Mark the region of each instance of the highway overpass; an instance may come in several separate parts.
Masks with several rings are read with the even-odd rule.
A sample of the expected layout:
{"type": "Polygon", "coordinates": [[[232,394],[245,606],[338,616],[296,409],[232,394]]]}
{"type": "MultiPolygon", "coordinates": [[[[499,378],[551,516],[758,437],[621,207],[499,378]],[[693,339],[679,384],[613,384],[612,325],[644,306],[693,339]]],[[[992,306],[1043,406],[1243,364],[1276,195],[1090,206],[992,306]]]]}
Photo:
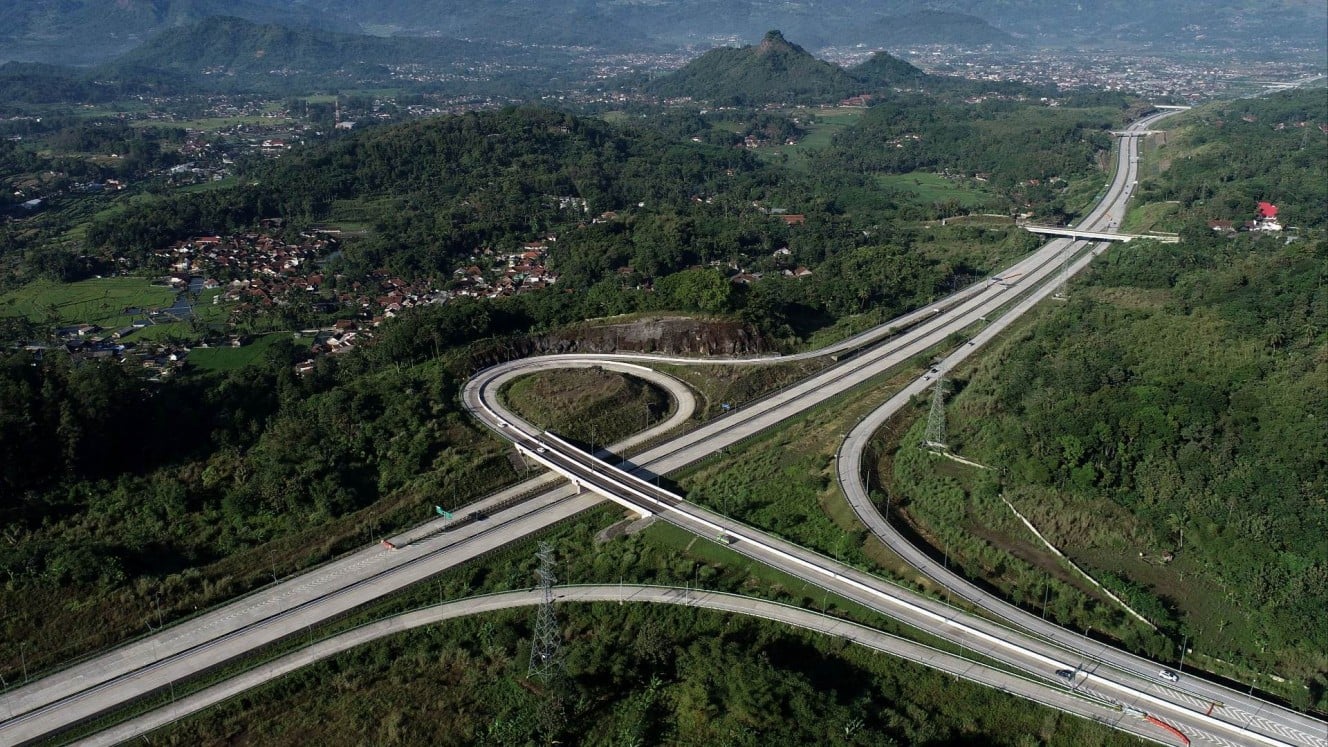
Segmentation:
{"type": "Polygon", "coordinates": [[[1078,239],[1127,243],[1133,240],[1152,240],[1164,243],[1179,243],[1179,236],[1172,234],[1128,234],[1097,230],[1085,230],[1067,227],[1063,227],[1039,225],[1025,225],[1021,227],[1032,233],[1043,235],[1067,237],[1078,239]]]}

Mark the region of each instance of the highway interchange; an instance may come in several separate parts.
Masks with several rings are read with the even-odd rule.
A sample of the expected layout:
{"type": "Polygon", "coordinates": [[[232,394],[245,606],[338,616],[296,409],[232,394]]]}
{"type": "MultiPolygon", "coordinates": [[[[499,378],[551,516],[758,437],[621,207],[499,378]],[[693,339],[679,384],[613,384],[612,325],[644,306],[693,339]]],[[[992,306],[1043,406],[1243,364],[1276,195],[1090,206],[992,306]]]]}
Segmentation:
{"type": "MultiPolygon", "coordinates": [[[[397,551],[375,545],[32,683],[0,698],[0,742],[16,744],[38,739],[145,693],[313,625],[594,506],[604,494],[637,512],[649,513],[713,539],[722,532],[734,540],[732,548],[911,625],[983,653],[1025,676],[992,670],[1011,681],[999,686],[1022,694],[1038,682],[1044,701],[1065,688],[1054,672],[1076,669],[1073,697],[1065,709],[1098,718],[1104,703],[1116,703],[1117,722],[1144,712],[1177,727],[1192,740],[1221,744],[1300,744],[1328,747],[1328,726],[1311,718],[1190,676],[1175,685],[1157,680],[1158,665],[1087,639],[1021,611],[945,571],[898,536],[866,497],[860,478],[862,449],[882,422],[930,384],[932,378],[969,356],[1053,290],[1066,262],[1072,275],[1106,247],[1058,238],[1003,272],[1004,281],[980,284],[831,347],[798,356],[736,360],[703,360],[636,355],[546,356],[518,361],[479,372],[467,385],[463,399],[476,416],[531,457],[593,492],[581,493],[552,474],[527,481],[467,509],[487,514],[488,520],[453,523],[438,520],[389,539],[397,551]],[[935,348],[956,332],[979,330],[926,375],[910,383],[852,431],[840,451],[838,477],[864,524],[917,568],[1002,624],[960,611],[688,503],[648,483],[650,476],[672,472],[831,398],[871,382],[877,376],[935,348]],[[694,400],[689,389],[670,377],[647,369],[641,363],[756,365],[835,353],[855,353],[849,358],[771,396],[646,449],[618,470],[505,411],[496,394],[503,381],[541,369],[571,366],[605,366],[648,378],[668,390],[679,405],[669,420],[611,449],[615,453],[674,430],[691,417],[694,400]]],[[[1117,226],[1135,178],[1137,137],[1125,136],[1118,154],[1117,174],[1102,202],[1078,228],[1093,230],[1117,226]]],[[[1145,130],[1169,111],[1137,121],[1132,129],[1145,130]]],[[[1130,729],[1171,744],[1166,732],[1130,729]]]]}
{"type": "MultiPolygon", "coordinates": [[[[1006,672],[893,635],[817,612],[761,599],[692,588],[629,585],[559,586],[558,599],[563,603],[615,602],[683,605],[763,618],[833,636],[936,669],[949,675],[1010,692],[1058,710],[1078,713],[1146,738],[1154,735],[1153,726],[1135,719],[1125,719],[1117,709],[1061,687],[1050,687],[1037,680],[1010,677],[1006,672]]],[[[543,599],[541,590],[524,590],[463,599],[396,616],[343,633],[304,648],[83,740],[80,745],[111,745],[125,741],[323,659],[381,638],[457,617],[538,604],[543,599]]]]}

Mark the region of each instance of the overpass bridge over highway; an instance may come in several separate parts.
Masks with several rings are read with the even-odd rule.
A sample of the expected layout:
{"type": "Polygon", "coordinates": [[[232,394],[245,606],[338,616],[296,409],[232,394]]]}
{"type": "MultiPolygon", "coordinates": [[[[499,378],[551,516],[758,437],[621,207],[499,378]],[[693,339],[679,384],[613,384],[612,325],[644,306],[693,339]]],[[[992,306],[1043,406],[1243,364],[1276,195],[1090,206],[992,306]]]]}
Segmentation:
{"type": "Polygon", "coordinates": [[[1036,225],[1025,225],[1021,227],[1032,233],[1045,235],[1102,241],[1113,241],[1125,243],[1138,239],[1145,239],[1158,241],[1164,243],[1179,243],[1179,236],[1175,234],[1130,234],[1100,231],[1080,230],[1067,227],[1036,225]]]}

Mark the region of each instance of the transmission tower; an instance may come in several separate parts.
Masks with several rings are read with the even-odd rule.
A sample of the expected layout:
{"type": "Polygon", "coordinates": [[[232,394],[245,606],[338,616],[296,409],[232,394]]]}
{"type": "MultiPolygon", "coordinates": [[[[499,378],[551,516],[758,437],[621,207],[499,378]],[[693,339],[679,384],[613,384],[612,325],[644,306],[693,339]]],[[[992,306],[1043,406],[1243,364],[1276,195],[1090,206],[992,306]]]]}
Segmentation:
{"type": "Polygon", "coordinates": [[[934,450],[947,450],[946,439],[947,439],[945,414],[944,409],[945,381],[942,376],[936,380],[932,402],[923,443],[927,447],[934,450]]]}
{"type": "Polygon", "coordinates": [[[540,562],[537,574],[542,594],[542,599],[538,609],[529,665],[528,677],[537,677],[547,683],[562,671],[561,639],[553,604],[553,586],[556,581],[554,570],[555,563],[552,544],[541,542],[537,556],[540,562]]]}
{"type": "Polygon", "coordinates": [[[1073,252],[1073,243],[1069,243],[1065,248],[1059,277],[1058,286],[1053,295],[1053,299],[1058,300],[1068,300],[1068,291],[1069,269],[1070,260],[1073,252]]]}

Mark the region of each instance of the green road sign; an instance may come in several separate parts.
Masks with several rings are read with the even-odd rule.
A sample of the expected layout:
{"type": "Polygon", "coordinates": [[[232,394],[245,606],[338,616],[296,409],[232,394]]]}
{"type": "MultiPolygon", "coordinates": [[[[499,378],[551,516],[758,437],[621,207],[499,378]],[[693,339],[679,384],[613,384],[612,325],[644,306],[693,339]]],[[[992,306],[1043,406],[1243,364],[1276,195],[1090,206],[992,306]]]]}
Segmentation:
{"type": "Polygon", "coordinates": [[[449,520],[453,518],[453,516],[451,512],[445,510],[440,506],[435,505],[436,512],[443,518],[449,520]]]}

